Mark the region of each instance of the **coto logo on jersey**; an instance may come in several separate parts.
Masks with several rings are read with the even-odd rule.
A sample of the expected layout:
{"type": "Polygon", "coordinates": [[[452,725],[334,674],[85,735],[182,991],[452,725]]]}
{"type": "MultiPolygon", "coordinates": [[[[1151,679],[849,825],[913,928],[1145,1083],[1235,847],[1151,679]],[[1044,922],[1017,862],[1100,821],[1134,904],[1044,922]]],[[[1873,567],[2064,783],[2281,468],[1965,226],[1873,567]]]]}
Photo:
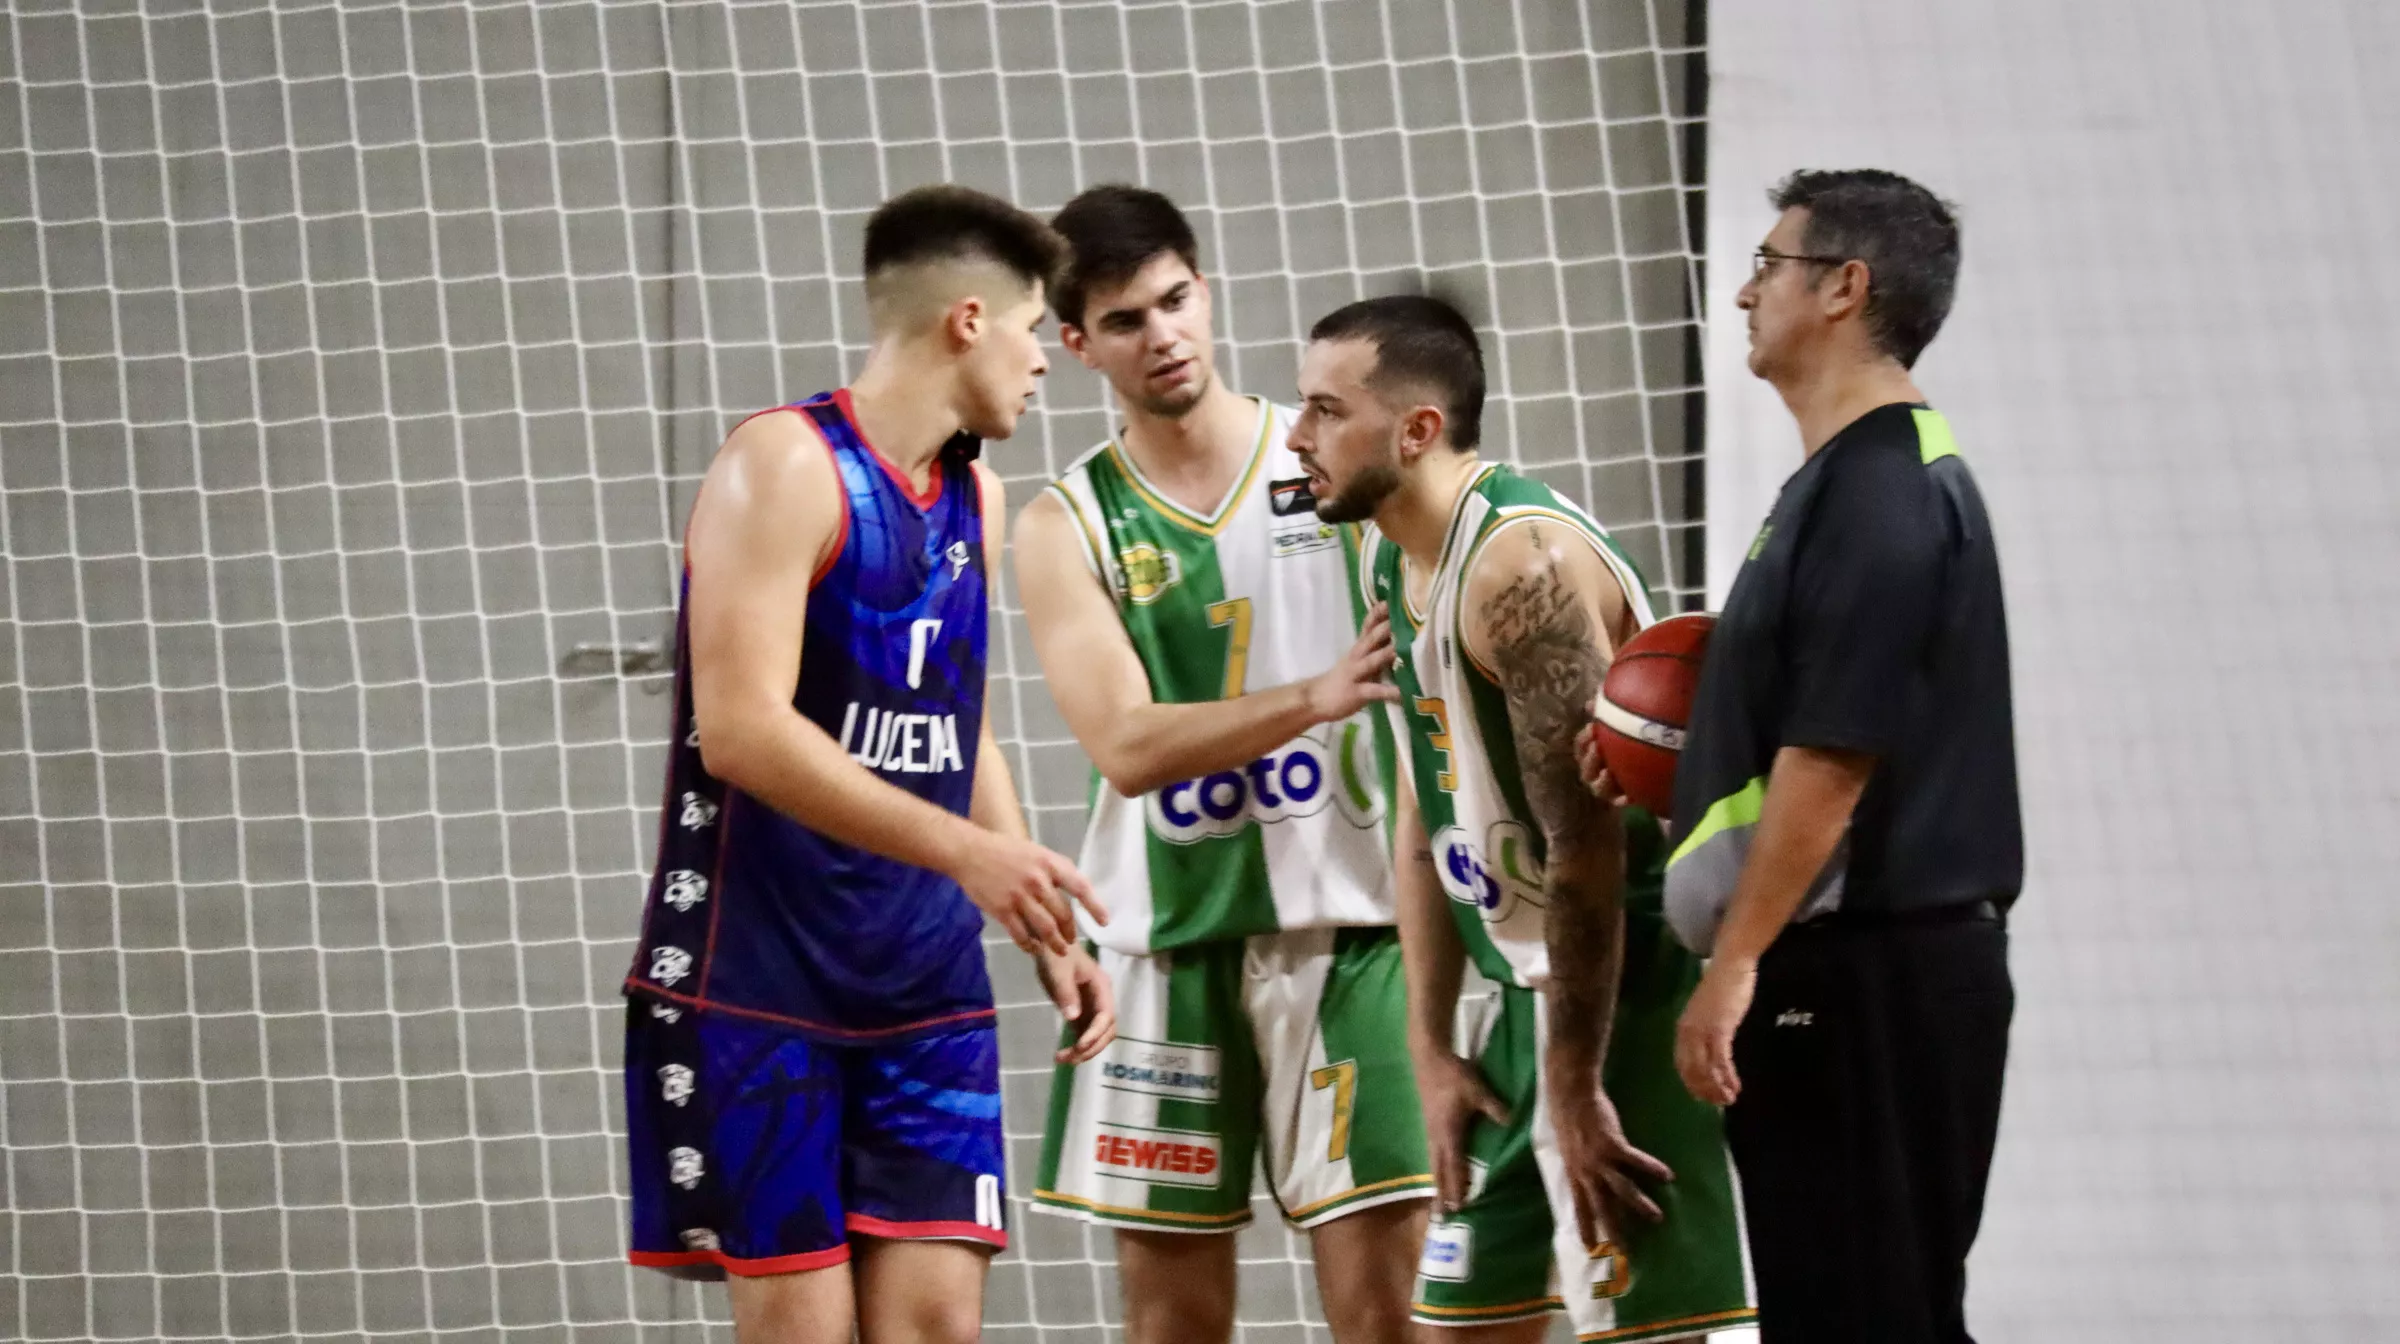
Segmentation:
{"type": "Polygon", "coordinates": [[[1502,923],[1523,907],[1543,907],[1543,868],[1532,852],[1530,830],[1513,820],[1501,820],[1491,826],[1486,847],[1478,847],[1458,825],[1444,826],[1432,837],[1431,846],[1441,886],[1453,900],[1476,907],[1485,923],[1502,923]]]}
{"type": "Polygon", "coordinates": [[[1126,595],[1133,603],[1146,605],[1156,600],[1181,579],[1180,559],[1173,551],[1163,552],[1149,543],[1139,543],[1120,551],[1117,558],[1126,595]]]}
{"type": "Polygon", "coordinates": [[[1329,805],[1338,806],[1350,824],[1363,828],[1380,822],[1384,808],[1371,740],[1355,722],[1340,725],[1338,747],[1311,733],[1242,767],[1170,784],[1145,798],[1145,812],[1153,833],[1172,844],[1191,844],[1206,838],[1233,835],[1251,823],[1271,824],[1291,818],[1315,815],[1329,805]]]}

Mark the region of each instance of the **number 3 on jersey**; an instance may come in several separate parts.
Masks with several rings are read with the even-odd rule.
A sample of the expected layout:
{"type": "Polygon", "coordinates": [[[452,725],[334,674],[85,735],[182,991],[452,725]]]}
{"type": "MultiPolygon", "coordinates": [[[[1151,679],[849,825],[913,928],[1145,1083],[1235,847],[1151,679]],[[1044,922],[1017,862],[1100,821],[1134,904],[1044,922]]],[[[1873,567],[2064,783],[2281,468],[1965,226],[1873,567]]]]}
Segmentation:
{"type": "Polygon", "coordinates": [[[1439,698],[1416,698],[1413,703],[1414,711],[1431,719],[1434,725],[1433,731],[1428,735],[1428,743],[1439,756],[1439,766],[1436,776],[1437,787],[1444,792],[1455,792],[1458,784],[1452,751],[1452,744],[1445,700],[1439,698]]]}

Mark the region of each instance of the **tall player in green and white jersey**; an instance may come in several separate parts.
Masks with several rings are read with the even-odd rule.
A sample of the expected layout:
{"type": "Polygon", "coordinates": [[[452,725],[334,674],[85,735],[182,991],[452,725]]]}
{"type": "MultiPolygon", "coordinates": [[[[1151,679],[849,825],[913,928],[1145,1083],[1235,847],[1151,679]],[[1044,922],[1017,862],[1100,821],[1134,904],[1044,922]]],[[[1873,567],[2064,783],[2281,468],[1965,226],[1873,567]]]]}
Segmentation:
{"type": "Polygon", "coordinates": [[[1356,594],[1356,530],[1323,524],[1286,438],[1294,412],[1229,390],[1213,372],[1210,295],[1189,223],[1161,194],[1109,185],[1080,194],[1053,220],[1074,254],[1055,299],[1067,348],[1110,381],[1123,426],[1026,507],[1016,533],[1019,590],[1050,690],[1100,775],[1080,861],[1112,918],[1088,931],[1116,988],[1119,1040],[1099,1058],[1057,1073],[1035,1202],[1114,1228],[1132,1344],[1218,1344],[1233,1332],[1236,1228],[1248,1222],[1256,1159],[1287,1219],[1309,1230],[1328,1322],[1343,1344],[1395,1341],[1408,1334],[1409,1291],[1432,1183],[1405,1042],[1405,993],[1388,859],[1390,802],[1389,627],[1356,594]]]}
{"type": "Polygon", "coordinates": [[[1675,1023],[1699,971],[1662,920],[1660,829],[1645,813],[1615,811],[1585,790],[1573,752],[1613,650],[1651,618],[1642,580],[1597,522],[1541,484],[1477,457],[1485,375],[1473,326],[1440,299],[1408,296],[1366,300],[1330,313],[1310,332],[1293,441],[1326,521],[1374,520],[1362,544],[1362,600],[1389,604],[1410,778],[1395,821],[1400,921],[1410,983],[1410,1039],[1441,1194],[1419,1268],[1415,1318],[1483,1340],[1539,1340],[1546,1314],[1563,1306],[1581,1340],[1683,1339],[1753,1319],[1733,1183],[1717,1111],[1687,1094],[1672,1064],[1675,1023]],[[1466,960],[1502,988],[1460,1057],[1454,1023],[1466,960]]]}

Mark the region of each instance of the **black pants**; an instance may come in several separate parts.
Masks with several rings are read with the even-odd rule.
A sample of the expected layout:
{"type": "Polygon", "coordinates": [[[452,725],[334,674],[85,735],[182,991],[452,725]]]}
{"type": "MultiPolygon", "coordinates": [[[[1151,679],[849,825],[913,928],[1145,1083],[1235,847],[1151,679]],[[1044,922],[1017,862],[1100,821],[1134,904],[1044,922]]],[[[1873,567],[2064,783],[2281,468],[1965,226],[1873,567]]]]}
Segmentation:
{"type": "Polygon", "coordinates": [[[1734,1043],[1742,1091],[1727,1115],[1727,1134],[1741,1177],[1759,1298],[1762,1344],[1973,1344],[1964,1320],[1965,1263],[1980,1220],[1997,1127],[2013,999],[2003,924],[1985,918],[1873,926],[1794,926],[1761,959],[1756,997],[1734,1043]]]}

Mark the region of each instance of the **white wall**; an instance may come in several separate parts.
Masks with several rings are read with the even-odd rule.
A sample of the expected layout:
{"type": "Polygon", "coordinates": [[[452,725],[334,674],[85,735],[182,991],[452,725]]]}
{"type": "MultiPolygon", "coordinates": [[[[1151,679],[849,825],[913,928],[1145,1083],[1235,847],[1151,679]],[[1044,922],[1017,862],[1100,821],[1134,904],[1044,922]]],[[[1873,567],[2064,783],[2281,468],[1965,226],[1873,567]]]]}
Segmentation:
{"type": "Polygon", "coordinates": [[[1771,218],[1762,190],[1792,167],[1882,166],[1915,175],[1963,207],[1967,266],[1952,323],[1920,365],[1921,383],[1950,416],[1997,518],[2009,591],[2030,865],[2015,954],[2021,1002],[2000,1155],[1973,1278],[1973,1324],[1991,1341],[2392,1339],[2400,1336],[2400,880],[2400,466],[2395,466],[2400,354],[2400,6],[2363,0],[2077,2],[2073,0],[1716,0],[1711,12],[1709,589],[1717,600],[1798,448],[1780,402],[1746,373],[1734,293],[1771,218]]]}

